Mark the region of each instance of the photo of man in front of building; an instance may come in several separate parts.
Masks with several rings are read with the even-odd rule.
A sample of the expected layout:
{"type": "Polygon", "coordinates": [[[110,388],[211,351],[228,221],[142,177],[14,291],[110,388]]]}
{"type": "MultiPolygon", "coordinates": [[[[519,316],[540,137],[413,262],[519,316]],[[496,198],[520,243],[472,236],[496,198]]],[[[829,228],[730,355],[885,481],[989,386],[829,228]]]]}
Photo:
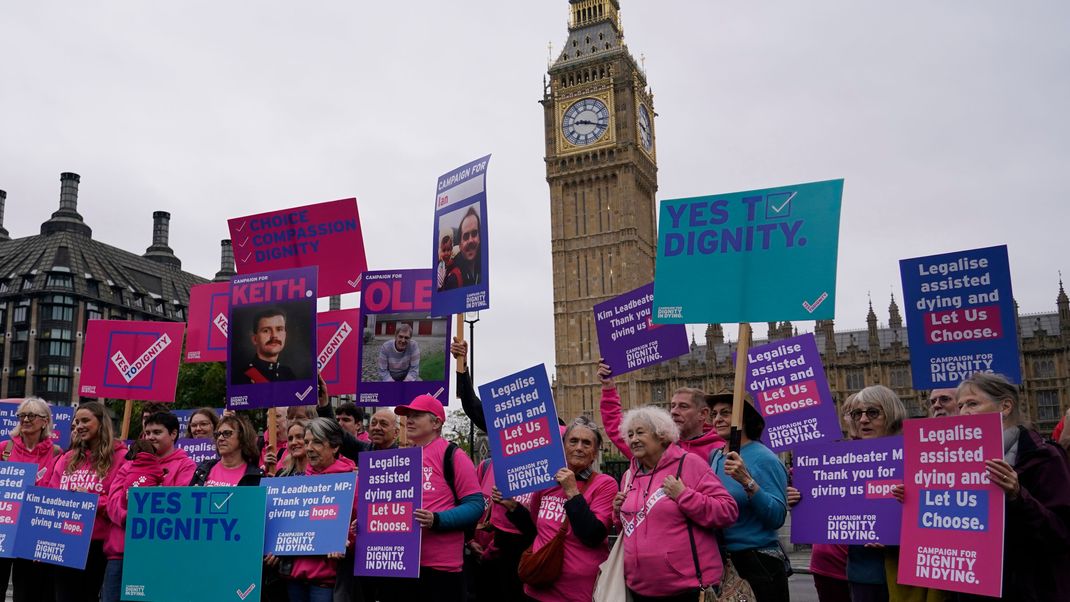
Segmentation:
{"type": "Polygon", "coordinates": [[[398,324],[394,338],[383,343],[378,354],[377,368],[380,381],[387,382],[404,382],[420,380],[419,374],[420,362],[420,348],[416,341],[412,340],[413,330],[410,324],[398,324]]]}

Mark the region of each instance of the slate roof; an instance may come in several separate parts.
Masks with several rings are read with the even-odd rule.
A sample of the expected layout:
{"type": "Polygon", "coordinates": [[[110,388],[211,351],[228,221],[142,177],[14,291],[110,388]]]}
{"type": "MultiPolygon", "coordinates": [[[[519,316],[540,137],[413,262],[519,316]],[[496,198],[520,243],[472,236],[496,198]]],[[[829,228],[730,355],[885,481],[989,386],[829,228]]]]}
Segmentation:
{"type": "Polygon", "coordinates": [[[205,278],[183,271],[70,231],[59,231],[0,242],[0,300],[43,292],[57,292],[98,299],[106,303],[148,313],[155,313],[155,301],[161,301],[173,311],[174,306],[188,307],[190,286],[209,282],[205,278]],[[73,287],[49,285],[49,274],[70,274],[73,287]],[[144,297],[143,308],[134,304],[135,296],[144,297]],[[90,289],[91,280],[97,283],[97,294],[90,289]],[[114,293],[124,291],[121,301],[114,293]]]}

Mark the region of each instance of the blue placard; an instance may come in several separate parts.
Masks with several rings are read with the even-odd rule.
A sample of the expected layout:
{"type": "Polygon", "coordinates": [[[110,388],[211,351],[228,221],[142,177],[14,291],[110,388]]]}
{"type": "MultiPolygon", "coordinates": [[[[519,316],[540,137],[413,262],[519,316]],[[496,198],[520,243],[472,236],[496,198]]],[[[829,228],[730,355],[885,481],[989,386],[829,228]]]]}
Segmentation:
{"type": "Polygon", "coordinates": [[[267,519],[265,529],[264,553],[279,556],[295,556],[324,555],[334,552],[344,552],[354,503],[356,474],[346,473],[272,479],[265,482],[267,501],[267,519]]]}
{"type": "MultiPolygon", "coordinates": [[[[51,439],[53,443],[65,449],[69,444],[74,408],[49,404],[49,408],[52,415],[52,432],[51,439]]],[[[16,418],[17,408],[23,400],[22,398],[13,398],[9,399],[0,399],[0,433],[9,434],[18,424],[18,419],[16,418]]]]}
{"type": "Polygon", "coordinates": [[[440,316],[489,309],[489,266],[486,177],[490,154],[443,174],[437,181],[433,232],[432,272],[435,276],[431,299],[431,315],[440,316]]]}
{"type": "Polygon", "coordinates": [[[1003,374],[1013,383],[1021,382],[1019,351],[1007,248],[1005,245],[910,259],[900,260],[907,323],[913,387],[917,389],[952,388],[975,372],[993,372],[1003,374]]]}
{"type": "Polygon", "coordinates": [[[34,484],[38,468],[36,464],[16,462],[1,462],[0,467],[0,558],[15,558],[15,544],[20,512],[25,502],[25,493],[27,488],[34,484]]]}
{"type": "Polygon", "coordinates": [[[15,557],[84,570],[92,535],[99,497],[95,494],[33,486],[26,489],[15,546],[15,557]]]}
{"type": "Polygon", "coordinates": [[[653,322],[678,324],[833,319],[834,310],[839,223],[843,179],[776,188],[662,201],[659,216],[653,322]]]}
{"type": "Polygon", "coordinates": [[[142,487],[129,489],[122,578],[122,600],[150,600],[154,602],[186,602],[190,600],[259,600],[260,594],[264,533],[265,490],[261,487],[142,487]]]}
{"type": "Polygon", "coordinates": [[[479,387],[486,419],[496,485],[507,499],[556,485],[555,474],[559,469],[566,466],[556,411],[549,382],[544,365],[541,364],[479,387]]]}

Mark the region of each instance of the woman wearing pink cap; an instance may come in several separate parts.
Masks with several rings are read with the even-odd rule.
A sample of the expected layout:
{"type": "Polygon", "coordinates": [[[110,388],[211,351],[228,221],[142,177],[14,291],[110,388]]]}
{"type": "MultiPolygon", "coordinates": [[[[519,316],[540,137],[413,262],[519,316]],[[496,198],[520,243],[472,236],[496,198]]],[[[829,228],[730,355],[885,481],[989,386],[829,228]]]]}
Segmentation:
{"type": "Polygon", "coordinates": [[[405,428],[410,443],[423,447],[423,508],[414,511],[414,518],[423,528],[421,545],[420,576],[418,580],[391,579],[382,581],[378,594],[380,602],[412,600],[460,602],[466,598],[464,577],[462,573],[464,540],[464,529],[474,526],[483,512],[484,502],[474,466],[464,451],[440,437],[446,416],[442,404],[431,395],[420,395],[407,405],[395,407],[395,413],[407,418],[405,428]],[[447,450],[451,454],[452,480],[445,469],[447,450]]]}

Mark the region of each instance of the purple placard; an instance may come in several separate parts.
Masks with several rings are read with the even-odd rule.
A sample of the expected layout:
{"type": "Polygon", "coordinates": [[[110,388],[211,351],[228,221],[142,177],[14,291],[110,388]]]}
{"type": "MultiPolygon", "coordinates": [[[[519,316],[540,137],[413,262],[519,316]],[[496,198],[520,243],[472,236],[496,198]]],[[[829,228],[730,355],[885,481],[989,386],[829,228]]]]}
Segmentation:
{"type": "Polygon", "coordinates": [[[360,406],[391,406],[407,403],[419,395],[429,394],[448,405],[449,395],[449,345],[452,320],[448,317],[431,318],[431,293],[435,278],[430,269],[408,269],[366,272],[361,296],[360,321],[364,330],[359,340],[360,378],[357,387],[360,406]]]}
{"type": "Polygon", "coordinates": [[[214,441],[209,439],[200,439],[180,438],[175,441],[175,447],[184,450],[189,457],[198,465],[205,461],[217,458],[218,456],[214,441]]]}
{"type": "Polygon", "coordinates": [[[593,307],[601,357],[617,375],[644,368],[689,353],[685,324],[669,325],[653,324],[651,320],[654,283],[648,284],[593,307]]]}
{"type": "Polygon", "coordinates": [[[422,506],[421,472],[422,468],[422,447],[414,447],[361,453],[359,457],[357,512],[357,529],[354,574],[360,576],[419,578],[422,530],[413,517],[413,511],[422,506]]]}
{"type": "Polygon", "coordinates": [[[310,405],[316,403],[316,302],[317,270],[314,266],[239,276],[231,280],[227,373],[227,407],[233,409],[249,409],[295,405],[310,405]]]}
{"type": "Polygon", "coordinates": [[[432,262],[435,283],[432,294],[432,315],[439,316],[489,309],[489,267],[486,177],[490,154],[443,174],[437,181],[434,220],[434,232],[432,262]]]}
{"type": "Polygon", "coordinates": [[[835,406],[813,334],[799,336],[751,348],[748,353],[747,374],[747,388],[767,423],[761,439],[773,452],[787,451],[801,444],[820,441],[834,441],[843,437],[835,406]]]}
{"type": "Polygon", "coordinates": [[[891,488],[903,482],[903,437],[899,435],[866,440],[814,443],[796,450],[793,477],[794,486],[801,492],[801,501],[792,509],[791,542],[796,543],[865,544],[899,545],[902,505],[892,497],[891,488]]]}

